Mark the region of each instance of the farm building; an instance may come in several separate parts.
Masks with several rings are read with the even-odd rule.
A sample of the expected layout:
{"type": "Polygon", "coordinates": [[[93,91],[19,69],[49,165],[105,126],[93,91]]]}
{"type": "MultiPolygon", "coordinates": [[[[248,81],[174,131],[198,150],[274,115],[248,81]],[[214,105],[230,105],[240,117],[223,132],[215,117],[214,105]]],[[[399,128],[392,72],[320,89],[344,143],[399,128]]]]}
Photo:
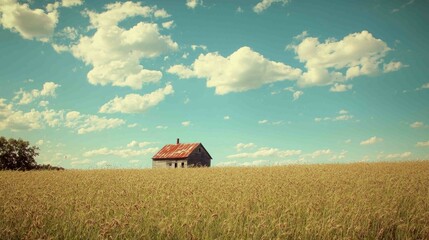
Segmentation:
{"type": "Polygon", "coordinates": [[[180,143],[178,138],[176,144],[168,144],[164,146],[161,150],[152,157],[152,168],[177,168],[200,167],[210,167],[212,158],[210,155],[201,143],[180,143]]]}

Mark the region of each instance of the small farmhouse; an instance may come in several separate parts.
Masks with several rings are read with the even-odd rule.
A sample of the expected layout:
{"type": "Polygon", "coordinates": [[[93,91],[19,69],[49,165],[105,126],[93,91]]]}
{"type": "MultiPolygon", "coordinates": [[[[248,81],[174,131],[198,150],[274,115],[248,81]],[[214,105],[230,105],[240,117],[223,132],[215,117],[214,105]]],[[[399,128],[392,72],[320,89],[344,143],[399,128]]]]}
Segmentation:
{"type": "Polygon", "coordinates": [[[161,150],[152,157],[152,168],[177,168],[200,167],[210,167],[212,158],[210,155],[201,143],[180,143],[178,138],[176,144],[168,144],[164,146],[161,150]]]}

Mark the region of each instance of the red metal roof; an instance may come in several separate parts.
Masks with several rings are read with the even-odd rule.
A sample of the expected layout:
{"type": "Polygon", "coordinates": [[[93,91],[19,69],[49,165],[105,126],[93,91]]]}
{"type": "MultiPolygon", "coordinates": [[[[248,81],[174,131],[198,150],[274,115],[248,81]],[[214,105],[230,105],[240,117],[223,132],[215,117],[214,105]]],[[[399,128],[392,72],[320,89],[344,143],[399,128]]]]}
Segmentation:
{"type": "Polygon", "coordinates": [[[188,157],[201,143],[180,143],[178,144],[170,144],[166,145],[157,153],[151,158],[153,159],[183,159],[188,157]]]}

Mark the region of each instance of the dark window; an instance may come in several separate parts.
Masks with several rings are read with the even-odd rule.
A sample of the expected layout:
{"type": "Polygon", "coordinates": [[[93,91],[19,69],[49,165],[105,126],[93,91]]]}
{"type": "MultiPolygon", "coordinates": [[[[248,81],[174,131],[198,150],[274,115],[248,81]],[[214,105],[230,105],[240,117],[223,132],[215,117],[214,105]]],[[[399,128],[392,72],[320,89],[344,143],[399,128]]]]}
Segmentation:
{"type": "Polygon", "coordinates": [[[177,168],[177,162],[175,162],[174,167],[177,168]]]}
{"type": "Polygon", "coordinates": [[[182,168],[184,168],[184,162],[182,162],[181,165],[182,168]]]}
{"type": "Polygon", "coordinates": [[[201,148],[199,148],[199,152],[201,152],[201,148]]]}

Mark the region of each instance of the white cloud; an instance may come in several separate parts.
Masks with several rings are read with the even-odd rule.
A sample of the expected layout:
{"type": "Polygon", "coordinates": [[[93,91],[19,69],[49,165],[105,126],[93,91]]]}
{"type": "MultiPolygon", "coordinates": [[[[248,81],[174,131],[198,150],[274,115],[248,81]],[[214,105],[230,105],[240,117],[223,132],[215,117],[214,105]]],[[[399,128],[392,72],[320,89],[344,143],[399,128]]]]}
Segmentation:
{"type": "Polygon", "coordinates": [[[168,12],[163,9],[159,9],[154,12],[154,16],[157,18],[167,18],[171,16],[171,15],[167,13],[168,12]]]}
{"type": "Polygon", "coordinates": [[[44,144],[44,140],[41,139],[37,141],[36,144],[40,146],[44,144]]]}
{"type": "MultiPolygon", "coordinates": [[[[288,87],[283,90],[288,91],[294,93],[292,94],[293,100],[294,101],[298,100],[304,93],[303,91],[297,90],[296,90],[292,87],[288,87]]],[[[271,92],[272,95],[278,94],[280,92],[271,92]]]]}
{"type": "Polygon", "coordinates": [[[346,110],[343,109],[338,112],[339,115],[332,117],[317,117],[313,120],[316,122],[327,121],[345,121],[350,120],[354,118],[354,116],[349,114],[350,113],[346,110]]]}
{"type": "Polygon", "coordinates": [[[187,127],[191,125],[191,122],[189,121],[185,121],[181,123],[182,126],[187,127]]]}
{"type": "Polygon", "coordinates": [[[265,120],[260,120],[259,119],[258,124],[264,124],[268,123],[268,120],[264,119],[265,120]]]}
{"type": "Polygon", "coordinates": [[[100,161],[95,164],[98,166],[106,166],[108,162],[104,160],[105,161],[100,161]]]}
{"type": "Polygon", "coordinates": [[[25,39],[35,39],[46,43],[52,36],[58,20],[57,4],[48,4],[46,8],[48,10],[38,9],[31,9],[27,3],[21,4],[15,0],[2,0],[0,7],[0,23],[4,28],[20,34],[25,39]]]}
{"type": "Polygon", "coordinates": [[[405,65],[400,62],[393,62],[393,61],[383,65],[383,72],[387,73],[390,72],[397,71],[402,68],[407,66],[405,65]]]}
{"type": "Polygon", "coordinates": [[[99,131],[107,129],[116,128],[126,123],[123,119],[115,118],[111,118],[99,117],[95,115],[90,115],[80,114],[80,112],[74,111],[69,111],[65,116],[65,127],[76,129],[78,134],[85,134],[90,132],[99,131]]]}
{"type": "Polygon", "coordinates": [[[295,101],[299,99],[304,93],[303,91],[295,91],[293,94],[293,101],[295,101]]]}
{"type": "Polygon", "coordinates": [[[190,102],[190,98],[188,97],[186,97],[184,101],[184,104],[188,104],[190,102]]]}
{"type": "Polygon", "coordinates": [[[79,134],[83,134],[95,131],[99,131],[118,127],[124,124],[124,120],[116,118],[111,118],[99,117],[95,115],[89,115],[81,114],[76,111],[71,111],[65,114],[64,110],[56,111],[51,109],[47,109],[43,111],[37,111],[32,108],[29,112],[17,111],[14,110],[12,104],[5,104],[4,99],[0,99],[0,130],[7,129],[15,131],[42,129],[46,127],[64,127],[72,129],[79,134]]]}
{"type": "Polygon", "coordinates": [[[121,3],[117,2],[105,6],[106,11],[99,13],[88,11],[86,12],[90,19],[91,27],[95,29],[95,33],[91,36],[82,36],[76,45],[71,46],[71,52],[77,58],[82,60],[88,65],[92,65],[92,69],[87,75],[89,82],[95,85],[105,85],[110,84],[114,86],[129,87],[136,89],[141,89],[143,84],[157,82],[162,78],[162,72],[155,70],[146,70],[140,63],[140,59],[145,58],[153,58],[158,56],[178,49],[178,44],[172,40],[170,36],[159,34],[158,25],[154,23],[140,22],[128,29],[118,26],[119,22],[128,18],[137,16],[148,17],[152,16],[155,8],[143,6],[139,3],[129,2],[121,3]]]}
{"type": "Polygon", "coordinates": [[[252,148],[256,147],[256,144],[252,143],[238,143],[235,147],[235,149],[239,152],[245,149],[252,148]]]}
{"type": "Polygon", "coordinates": [[[360,145],[369,145],[374,144],[380,142],[384,141],[383,140],[383,138],[379,138],[379,137],[374,136],[366,140],[360,142],[360,145]]]}
{"type": "Polygon", "coordinates": [[[60,53],[64,52],[68,52],[70,50],[68,46],[57,44],[54,43],[51,45],[55,52],[60,53]]]}
{"type": "Polygon", "coordinates": [[[174,25],[174,21],[172,20],[170,21],[169,21],[162,23],[163,28],[168,29],[172,28],[174,25]]]}
{"type": "MultiPolygon", "coordinates": [[[[67,26],[57,33],[56,32],[56,36],[67,39],[74,40],[79,36],[78,32],[76,28],[67,26]]],[[[68,51],[68,46],[67,49],[68,51]]]]}
{"type": "Polygon", "coordinates": [[[429,141],[425,141],[427,142],[417,142],[416,145],[418,147],[429,147],[429,141]]]}
{"type": "Polygon", "coordinates": [[[268,8],[274,3],[282,3],[284,5],[288,3],[290,1],[288,0],[262,0],[262,1],[258,3],[253,7],[253,11],[259,14],[268,8]]]}
{"type": "Polygon", "coordinates": [[[253,161],[245,162],[238,164],[241,166],[249,167],[254,166],[259,166],[264,165],[270,161],[267,160],[255,160],[253,161]]]}
{"type": "Polygon", "coordinates": [[[421,88],[422,89],[429,89],[429,83],[426,83],[422,85],[421,88]]]}
{"type": "Polygon", "coordinates": [[[148,128],[142,128],[141,131],[145,132],[149,130],[148,128]]]}
{"type": "Polygon", "coordinates": [[[99,117],[95,115],[88,115],[78,127],[77,130],[78,134],[85,134],[91,132],[114,128],[118,127],[124,124],[125,122],[124,120],[116,118],[111,118],[99,117]]]}
{"type": "Polygon", "coordinates": [[[230,116],[226,115],[228,116],[224,116],[224,120],[230,120],[230,116]]]}
{"type": "MultiPolygon", "coordinates": [[[[390,49],[384,41],[374,38],[372,34],[367,31],[363,31],[351,34],[338,41],[331,39],[326,40],[324,43],[320,43],[318,38],[311,37],[307,37],[301,41],[298,45],[290,46],[295,52],[299,61],[305,64],[307,70],[298,81],[298,85],[302,87],[308,86],[329,85],[349,79],[364,75],[373,75],[380,72],[380,64],[387,53],[390,49]],[[344,75],[340,70],[347,72],[344,75]]],[[[390,63],[389,69],[392,69],[394,64],[390,63]]]]}
{"type": "Polygon", "coordinates": [[[186,0],[186,6],[189,8],[193,9],[197,7],[197,6],[202,4],[202,0],[186,0]]]}
{"type": "Polygon", "coordinates": [[[344,150],[342,151],[338,154],[333,155],[331,158],[331,160],[335,161],[338,160],[344,159],[346,158],[346,154],[349,152],[344,150]]]}
{"type": "Polygon", "coordinates": [[[133,128],[137,126],[139,124],[136,123],[132,123],[134,124],[128,124],[127,127],[129,128],[133,128]]]}
{"type": "Polygon", "coordinates": [[[207,46],[203,45],[191,45],[192,50],[195,51],[198,49],[200,49],[206,51],[207,50],[207,46]]]}
{"type": "Polygon", "coordinates": [[[155,129],[165,129],[163,130],[168,129],[168,126],[159,125],[155,127],[157,128],[155,129]]]}
{"type": "Polygon", "coordinates": [[[73,161],[70,163],[72,166],[77,165],[85,165],[90,163],[91,161],[89,159],[85,159],[83,160],[79,160],[73,161]]]}
{"type": "Polygon", "coordinates": [[[83,154],[84,157],[106,156],[115,156],[123,158],[134,157],[139,156],[143,156],[155,153],[160,149],[155,147],[154,148],[138,149],[140,150],[135,149],[125,148],[123,147],[115,149],[109,149],[104,147],[104,148],[97,149],[88,151],[83,154]]]}
{"type": "Polygon", "coordinates": [[[410,125],[411,128],[421,128],[425,126],[423,122],[415,121],[417,122],[415,122],[411,124],[410,125]]]}
{"type": "Polygon", "coordinates": [[[30,90],[32,91],[27,92],[21,89],[17,92],[15,94],[14,100],[20,99],[18,103],[20,105],[25,105],[30,103],[35,99],[41,97],[45,97],[49,96],[54,97],[56,96],[56,89],[62,85],[57,84],[53,82],[45,82],[41,90],[36,89],[30,90]]]}
{"type": "Polygon", "coordinates": [[[286,80],[295,80],[299,78],[302,70],[293,68],[289,66],[279,62],[270,61],[248,47],[242,47],[227,57],[223,57],[216,52],[205,54],[201,54],[190,67],[179,65],[175,65],[169,68],[167,72],[178,75],[181,78],[186,78],[195,77],[207,79],[207,87],[215,87],[215,94],[222,95],[232,92],[242,92],[258,88],[265,84],[286,80]]]}
{"type": "Polygon", "coordinates": [[[284,158],[292,156],[301,154],[302,150],[281,150],[277,148],[273,148],[264,147],[260,148],[259,148],[256,152],[239,153],[227,156],[227,158],[251,158],[270,157],[275,157],[284,158]]]}
{"type": "Polygon", "coordinates": [[[64,7],[67,7],[78,6],[83,4],[84,0],[62,0],[62,4],[60,4],[64,7]]]}
{"type": "Polygon", "coordinates": [[[294,39],[298,40],[302,40],[308,36],[308,32],[307,31],[303,31],[302,33],[295,36],[294,39]]]}
{"type": "Polygon", "coordinates": [[[411,0],[403,4],[398,8],[393,9],[391,12],[391,13],[395,13],[400,11],[402,9],[408,6],[409,5],[413,4],[415,1],[416,0],[411,0]]]}
{"type": "Polygon", "coordinates": [[[317,150],[312,153],[309,154],[310,157],[314,159],[315,158],[317,158],[323,155],[328,155],[332,153],[330,149],[326,149],[322,150],[317,150]]]}
{"type": "Polygon", "coordinates": [[[165,99],[165,96],[172,94],[174,90],[171,84],[166,84],[165,88],[161,88],[151,93],[143,95],[135,94],[129,94],[122,98],[120,97],[116,97],[105,104],[101,106],[99,112],[102,113],[114,113],[118,112],[125,113],[141,113],[154,106],[155,106],[165,99]]]}
{"type": "Polygon", "coordinates": [[[401,153],[389,154],[384,157],[387,159],[392,159],[407,158],[411,156],[413,154],[410,152],[405,152],[401,153]]]}
{"type": "Polygon", "coordinates": [[[335,83],[330,89],[331,92],[344,92],[352,89],[352,84],[343,84],[335,83]]]}
{"type": "Polygon", "coordinates": [[[347,145],[348,144],[352,142],[352,140],[350,139],[348,139],[344,141],[347,145]]]}
{"type": "Polygon", "coordinates": [[[127,145],[128,148],[137,147],[138,147],[142,148],[147,146],[154,143],[152,142],[139,142],[134,140],[129,143],[127,145]]]}
{"type": "Polygon", "coordinates": [[[238,13],[242,13],[245,11],[240,7],[241,6],[237,7],[236,12],[238,13]]]}

